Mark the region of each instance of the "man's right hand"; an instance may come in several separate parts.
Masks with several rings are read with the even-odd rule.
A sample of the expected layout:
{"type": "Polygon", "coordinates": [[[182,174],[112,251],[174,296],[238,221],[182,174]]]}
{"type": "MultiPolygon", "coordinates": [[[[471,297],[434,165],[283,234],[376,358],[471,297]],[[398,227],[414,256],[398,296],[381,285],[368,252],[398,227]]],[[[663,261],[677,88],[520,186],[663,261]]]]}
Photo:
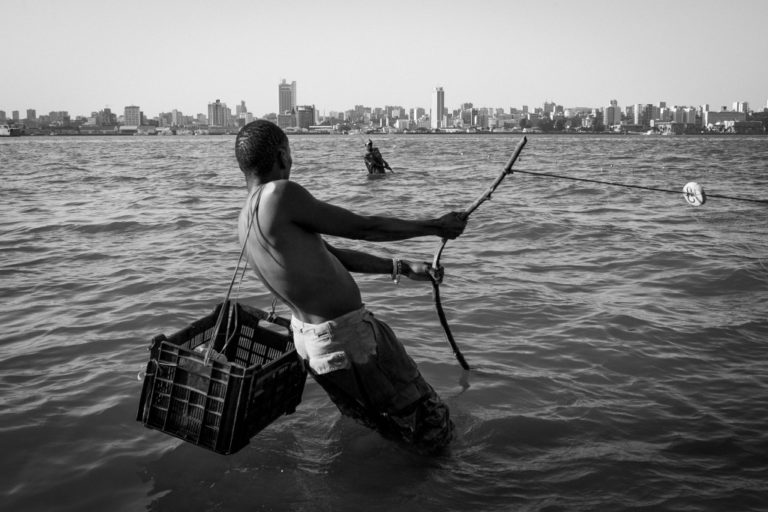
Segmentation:
{"type": "Polygon", "coordinates": [[[467,221],[462,212],[451,212],[444,215],[438,219],[442,238],[450,239],[454,239],[461,235],[466,227],[467,221]]]}
{"type": "Polygon", "coordinates": [[[436,269],[428,262],[417,262],[406,260],[402,260],[402,274],[412,280],[419,281],[435,281],[439,284],[441,284],[444,276],[444,269],[441,265],[436,269]]]}

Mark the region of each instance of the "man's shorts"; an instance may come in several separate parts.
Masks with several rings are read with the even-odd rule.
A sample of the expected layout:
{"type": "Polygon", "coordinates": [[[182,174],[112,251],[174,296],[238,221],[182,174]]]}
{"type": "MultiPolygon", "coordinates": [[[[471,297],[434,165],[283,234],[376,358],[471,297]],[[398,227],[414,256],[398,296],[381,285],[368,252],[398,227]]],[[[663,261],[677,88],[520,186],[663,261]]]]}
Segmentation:
{"type": "Polygon", "coordinates": [[[342,413],[375,430],[388,439],[404,443],[423,453],[435,453],[446,447],[451,441],[454,427],[447,407],[421,375],[417,367],[391,329],[363,307],[333,320],[319,324],[309,324],[292,317],[292,328],[297,351],[307,364],[311,375],[325,390],[342,413]]]}

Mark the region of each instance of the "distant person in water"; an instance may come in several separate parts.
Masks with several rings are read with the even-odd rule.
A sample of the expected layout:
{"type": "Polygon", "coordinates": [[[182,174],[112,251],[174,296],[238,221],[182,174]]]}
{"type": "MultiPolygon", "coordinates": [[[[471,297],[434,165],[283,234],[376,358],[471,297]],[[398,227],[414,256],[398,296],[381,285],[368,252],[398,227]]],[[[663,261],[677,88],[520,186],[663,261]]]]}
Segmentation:
{"type": "Polygon", "coordinates": [[[266,120],[258,120],[244,126],[236,136],[235,153],[248,187],[248,196],[239,218],[239,240],[244,245],[248,261],[264,285],[291,310],[293,337],[296,349],[314,378],[325,390],[342,413],[375,430],[386,438],[401,442],[423,453],[437,453],[451,442],[454,427],[448,408],[422,376],[416,365],[390,327],[365,307],[358,285],[350,272],[391,276],[396,283],[401,275],[420,282],[442,278],[442,268],[434,269],[429,263],[377,256],[356,250],[334,247],[325,237],[386,242],[420,237],[457,238],[464,230],[467,221],[456,211],[438,217],[409,220],[388,216],[364,216],[317,199],[301,185],[290,180],[292,158],[288,138],[278,126],[266,120]]]}
{"type": "Polygon", "coordinates": [[[383,158],[378,148],[375,147],[371,139],[370,138],[366,144],[366,153],[364,158],[369,174],[385,174],[385,169],[392,170],[388,163],[383,158]]]}

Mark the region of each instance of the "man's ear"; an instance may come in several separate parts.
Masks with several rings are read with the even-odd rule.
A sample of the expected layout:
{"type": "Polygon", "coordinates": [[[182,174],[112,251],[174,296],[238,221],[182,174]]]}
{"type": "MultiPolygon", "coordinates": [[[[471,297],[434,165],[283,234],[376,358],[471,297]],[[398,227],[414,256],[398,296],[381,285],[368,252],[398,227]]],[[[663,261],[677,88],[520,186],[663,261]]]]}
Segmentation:
{"type": "Polygon", "coordinates": [[[287,168],[287,162],[286,153],[283,149],[279,149],[277,153],[277,161],[280,168],[283,169],[287,168]]]}

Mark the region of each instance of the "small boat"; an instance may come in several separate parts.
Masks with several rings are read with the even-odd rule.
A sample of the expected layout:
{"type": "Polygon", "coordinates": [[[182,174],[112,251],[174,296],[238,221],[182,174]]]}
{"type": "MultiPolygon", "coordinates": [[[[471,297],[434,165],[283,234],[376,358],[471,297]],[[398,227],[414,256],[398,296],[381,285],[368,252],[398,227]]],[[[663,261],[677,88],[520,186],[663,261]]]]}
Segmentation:
{"type": "Polygon", "coordinates": [[[15,126],[10,126],[6,124],[2,124],[0,127],[0,136],[8,137],[19,136],[21,135],[21,129],[15,126]]]}

